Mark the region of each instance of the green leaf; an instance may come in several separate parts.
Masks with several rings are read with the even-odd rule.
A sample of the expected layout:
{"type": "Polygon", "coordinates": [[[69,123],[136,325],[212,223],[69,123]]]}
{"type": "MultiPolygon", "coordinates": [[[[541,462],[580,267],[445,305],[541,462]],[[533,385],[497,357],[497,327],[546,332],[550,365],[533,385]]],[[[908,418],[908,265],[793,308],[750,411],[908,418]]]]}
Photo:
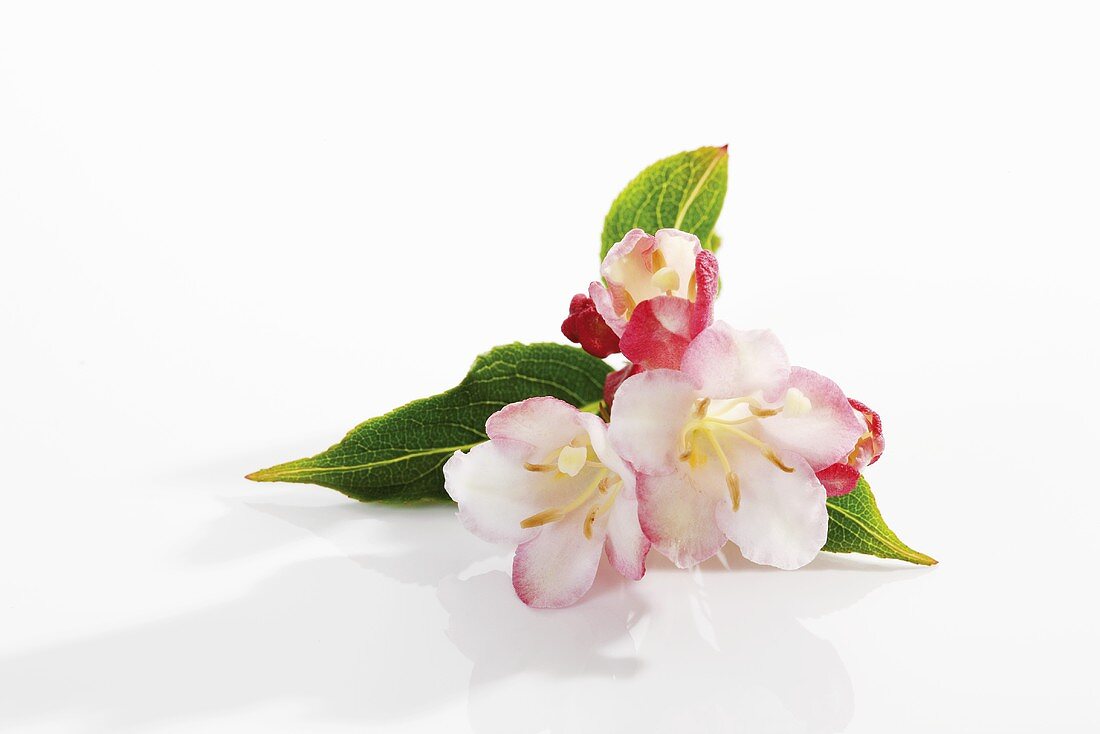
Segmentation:
{"type": "Polygon", "coordinates": [[[671,156],[652,164],[631,181],[616,198],[605,219],[601,245],[601,257],[632,228],[639,227],[651,234],[662,228],[675,228],[695,234],[708,249],[716,249],[718,242],[711,234],[720,213],[726,192],[728,160],[727,148],[723,147],[705,147],[671,156]]]}
{"type": "Polygon", "coordinates": [[[420,500],[448,500],[443,487],[442,466],[455,451],[468,449],[488,439],[484,431],[486,418],[506,404],[538,396],[553,396],[590,411],[599,404],[609,365],[577,348],[553,343],[515,344],[496,347],[478,357],[460,385],[433,397],[417,400],[379,417],[370,419],[351,430],[341,442],[313,457],[285,463],[250,474],[247,479],[319,484],[362,501],[408,502],[420,500]]]}
{"type": "Polygon", "coordinates": [[[838,553],[861,553],[889,559],[897,559],[920,565],[935,565],[937,561],[908,547],[888,527],[882,517],[866,479],[861,476],[855,489],[847,495],[827,498],[827,509],[829,517],[828,539],[822,550],[838,553]]]}

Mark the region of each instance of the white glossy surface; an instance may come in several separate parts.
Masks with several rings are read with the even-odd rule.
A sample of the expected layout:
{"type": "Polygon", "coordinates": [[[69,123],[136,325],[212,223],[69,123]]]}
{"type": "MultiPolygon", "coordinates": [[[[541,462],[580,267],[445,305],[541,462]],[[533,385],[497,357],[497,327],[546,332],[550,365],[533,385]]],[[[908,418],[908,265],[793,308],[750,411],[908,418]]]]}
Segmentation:
{"type": "Polygon", "coordinates": [[[554,13],[458,5],[379,10],[354,5],[26,5],[0,8],[0,458],[0,730],[23,732],[794,732],[1078,732],[1097,731],[1096,450],[1098,180],[1095,17],[1089,5],[934,3],[904,10],[879,3],[740,7],[735,4],[566,8],[554,13]],[[772,326],[798,362],[821,370],[884,414],[890,448],[868,473],[886,516],[904,540],[942,560],[932,570],[833,556],[793,573],[748,566],[734,550],[688,573],[652,555],[646,579],[633,585],[602,569],[595,590],[574,609],[539,613],[516,602],[507,579],[508,554],[462,532],[448,507],[366,507],[317,487],[245,483],[243,473],[323,449],[359,420],[454,384],[477,352],[507,340],[554,340],[569,298],[596,275],[595,247],[607,202],[639,166],[677,149],[731,142],[731,191],[722,221],[723,317],[742,327],[772,326]]]}

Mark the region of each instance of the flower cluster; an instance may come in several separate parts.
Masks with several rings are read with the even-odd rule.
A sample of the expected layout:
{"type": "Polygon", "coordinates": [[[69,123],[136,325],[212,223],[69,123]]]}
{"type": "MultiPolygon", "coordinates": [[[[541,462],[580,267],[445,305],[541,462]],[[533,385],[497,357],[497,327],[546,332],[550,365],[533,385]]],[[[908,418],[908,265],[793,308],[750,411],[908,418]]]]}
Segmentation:
{"type": "Polygon", "coordinates": [[[608,376],[603,395],[610,422],[551,397],[534,398],[506,406],[487,420],[489,442],[456,454],[444,466],[446,490],[458,504],[459,518],[470,531],[487,540],[517,546],[512,578],[519,599],[535,607],[562,607],[576,602],[592,585],[602,552],[623,576],[637,581],[644,575],[646,556],[652,547],[682,568],[710,559],[729,539],[749,561],[793,570],[811,561],[827,540],[826,498],[851,492],[863,467],[877,460],[884,448],[881,419],[862,403],[849,399],[833,381],[811,370],[791,365],[780,341],[768,330],[738,330],[712,317],[718,285],[717,260],[693,235],[669,228],[650,235],[635,228],[609,251],[601,266],[602,281],[574,297],[561,331],[591,354],[603,358],[620,351],[630,363],[608,376]]]}

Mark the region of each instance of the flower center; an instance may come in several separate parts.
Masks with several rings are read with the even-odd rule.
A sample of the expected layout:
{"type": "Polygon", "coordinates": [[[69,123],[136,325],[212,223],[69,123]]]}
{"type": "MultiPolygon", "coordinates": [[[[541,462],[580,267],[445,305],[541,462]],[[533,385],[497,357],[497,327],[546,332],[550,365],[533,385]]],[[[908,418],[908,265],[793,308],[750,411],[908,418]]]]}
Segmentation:
{"type": "Polygon", "coordinates": [[[603,501],[594,505],[585,513],[581,528],[585,538],[591,539],[593,525],[598,518],[611,510],[622,488],[621,478],[597,460],[590,459],[590,447],[568,445],[556,452],[556,459],[541,464],[525,463],[525,470],[541,472],[554,472],[554,479],[573,478],[579,475],[582,471],[591,470],[595,472],[581,491],[565,504],[541,511],[522,520],[520,524],[521,528],[531,528],[559,521],[588,503],[596,496],[606,497],[603,501]]]}
{"type": "Polygon", "coordinates": [[[739,478],[732,466],[716,434],[722,433],[749,444],[761,452],[771,463],[784,472],[791,473],[794,469],[784,464],[772,447],[740,427],[750,422],[767,419],[782,414],[792,417],[804,416],[812,407],[810,400],[800,391],[792,387],[787,391],[782,405],[775,407],[768,406],[756,397],[745,397],[722,401],[720,405],[712,407],[712,402],[709,398],[700,400],[696,405],[693,416],[688,422],[681,437],[684,449],[679,458],[694,468],[704,465],[708,459],[706,448],[711,449],[724,468],[732,508],[735,512],[739,509],[741,495],[739,478]],[[704,438],[707,446],[701,446],[699,438],[704,438]]]}

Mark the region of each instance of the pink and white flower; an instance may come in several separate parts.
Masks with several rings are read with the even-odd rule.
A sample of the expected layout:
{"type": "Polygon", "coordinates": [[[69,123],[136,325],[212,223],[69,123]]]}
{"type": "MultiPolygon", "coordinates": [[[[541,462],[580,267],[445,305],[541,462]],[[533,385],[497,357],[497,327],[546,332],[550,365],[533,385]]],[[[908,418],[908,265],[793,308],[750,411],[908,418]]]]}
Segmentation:
{"type": "Polygon", "coordinates": [[[633,229],[608,251],[601,266],[601,273],[607,285],[593,282],[588,291],[596,309],[614,332],[620,336],[620,347],[624,355],[646,369],[677,368],[687,344],[713,321],[713,303],[718,289],[718,265],[713,254],[703,249],[695,235],[674,229],[662,229],[650,236],[640,229],[633,229]]]}
{"type": "Polygon", "coordinates": [[[651,545],[639,528],[634,473],[609,445],[604,421],[552,397],[539,397],[508,405],[487,419],[486,431],[490,440],[465,453],[456,452],[444,466],[445,489],[458,504],[458,516],[466,528],[485,540],[517,546],[513,567],[513,584],[519,598],[530,606],[552,608],[568,606],[582,597],[591,588],[602,552],[622,575],[635,581],[645,574],[645,558],[651,545]]]}
{"type": "Polygon", "coordinates": [[[814,473],[832,465],[850,452],[864,430],[838,385],[815,372],[790,365],[785,350],[771,331],[738,331],[719,321],[701,332],[684,351],[680,371],[658,369],[631,376],[619,388],[611,413],[610,442],[636,470],[640,526],[656,548],[682,568],[712,557],[728,539],[751,561],[792,570],[814,559],[827,537],[826,491],[814,473]]]}
{"type": "Polygon", "coordinates": [[[713,254],[703,249],[695,235],[674,229],[662,229],[651,235],[634,228],[609,250],[600,268],[606,284],[591,282],[587,299],[583,294],[574,297],[568,317],[562,327],[563,333],[591,353],[601,357],[618,350],[643,369],[677,368],[688,342],[712,322],[714,301],[718,286],[718,265],[713,254]]]}

